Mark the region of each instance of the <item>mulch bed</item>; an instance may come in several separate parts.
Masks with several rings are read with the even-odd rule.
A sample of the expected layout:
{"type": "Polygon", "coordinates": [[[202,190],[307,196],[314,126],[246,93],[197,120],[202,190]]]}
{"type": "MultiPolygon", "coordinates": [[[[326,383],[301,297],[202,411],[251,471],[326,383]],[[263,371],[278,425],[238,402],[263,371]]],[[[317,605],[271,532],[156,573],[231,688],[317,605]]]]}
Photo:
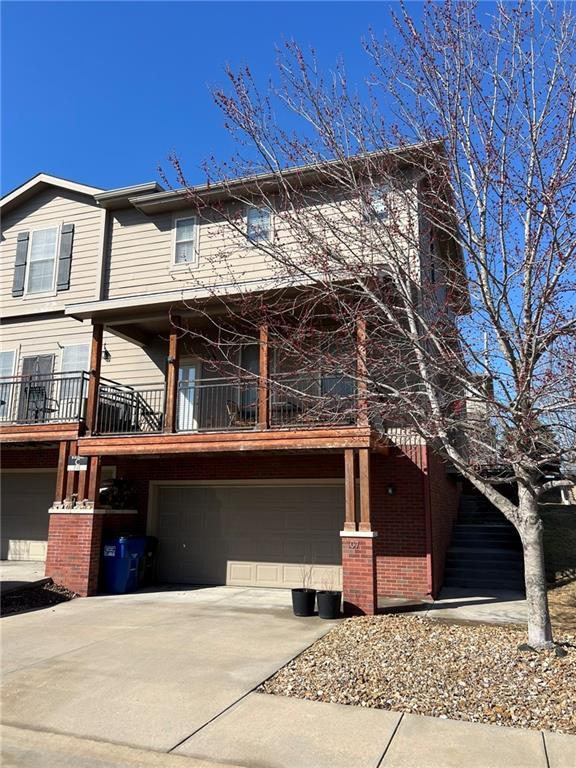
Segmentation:
{"type": "Polygon", "coordinates": [[[568,654],[560,658],[555,651],[521,652],[517,647],[526,641],[526,628],[513,626],[444,624],[421,617],[388,615],[347,619],[260,686],[261,692],[343,704],[349,704],[475,722],[555,731],[576,734],[576,635],[558,637],[568,654]]]}
{"type": "Polygon", "coordinates": [[[2,616],[7,616],[28,611],[49,607],[60,603],[65,602],[77,597],[76,593],[71,592],[63,587],[53,583],[49,583],[36,587],[27,587],[10,592],[7,594],[2,594],[0,600],[0,612],[2,616]]]}

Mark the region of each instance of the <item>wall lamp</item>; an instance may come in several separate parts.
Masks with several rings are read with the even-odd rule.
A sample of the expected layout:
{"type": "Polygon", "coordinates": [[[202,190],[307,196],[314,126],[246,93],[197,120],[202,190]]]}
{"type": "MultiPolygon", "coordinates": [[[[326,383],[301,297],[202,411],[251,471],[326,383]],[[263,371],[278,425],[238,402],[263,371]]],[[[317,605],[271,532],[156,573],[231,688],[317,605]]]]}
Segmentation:
{"type": "Polygon", "coordinates": [[[107,348],[105,343],[103,349],[102,353],[102,357],[105,362],[110,362],[112,358],[111,354],[107,348]]]}

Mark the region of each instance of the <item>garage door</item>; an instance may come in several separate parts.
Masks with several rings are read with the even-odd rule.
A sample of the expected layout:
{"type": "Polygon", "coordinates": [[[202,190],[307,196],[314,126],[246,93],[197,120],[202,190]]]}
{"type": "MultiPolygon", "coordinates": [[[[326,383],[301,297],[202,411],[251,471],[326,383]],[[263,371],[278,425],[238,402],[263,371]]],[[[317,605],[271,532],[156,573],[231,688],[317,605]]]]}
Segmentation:
{"type": "Polygon", "coordinates": [[[317,485],[256,486],[215,486],[159,487],[157,495],[157,535],[159,539],[159,580],[171,583],[224,584],[243,586],[284,587],[301,586],[305,575],[309,575],[312,585],[318,588],[341,588],[341,546],[339,534],[344,522],[344,490],[342,485],[317,485]]]}
{"type": "Polygon", "coordinates": [[[41,561],[45,560],[48,534],[49,518],[48,510],[52,505],[54,497],[56,476],[54,471],[33,473],[17,473],[3,472],[0,477],[1,493],[1,536],[0,559],[41,561]]]}

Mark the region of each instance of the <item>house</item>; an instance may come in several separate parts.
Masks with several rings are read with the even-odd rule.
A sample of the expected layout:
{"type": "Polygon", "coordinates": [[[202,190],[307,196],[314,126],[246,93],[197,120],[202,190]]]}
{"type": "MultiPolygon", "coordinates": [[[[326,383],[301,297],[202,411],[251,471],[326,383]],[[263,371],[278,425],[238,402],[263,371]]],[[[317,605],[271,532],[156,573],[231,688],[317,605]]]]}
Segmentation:
{"type": "MultiPolygon", "coordinates": [[[[253,204],[240,212],[240,225],[232,230],[220,215],[230,196],[230,183],[196,188],[193,194],[205,204],[200,218],[186,190],[164,190],[155,182],[106,191],[41,173],[2,198],[2,350],[0,358],[0,432],[2,439],[2,558],[46,560],[46,576],[85,597],[99,591],[103,542],[117,533],[147,533],[158,538],[158,576],[165,583],[221,584],[286,588],[301,585],[304,575],[316,586],[342,587],[348,612],[374,613],[380,597],[436,595],[441,585],[445,555],[458,502],[457,483],[427,444],[412,436],[384,439],[358,404],[331,418],[308,407],[305,396],[286,398],[286,375],[278,350],[270,348],[265,323],[236,351],[242,374],[210,362],[183,331],[207,325],[218,308],[214,292],[231,290],[227,271],[234,270],[247,295],[265,296],[271,288],[269,266],[252,248],[254,237],[271,237],[274,215],[258,207],[257,191],[274,179],[259,176],[253,204]],[[112,478],[121,479],[136,499],[128,510],[101,503],[100,487],[112,478]],[[219,252],[235,253],[219,275],[219,252]]],[[[336,385],[320,370],[307,382],[317,395],[360,400],[360,393],[336,385]]],[[[358,361],[370,335],[358,320],[358,361]]]]}

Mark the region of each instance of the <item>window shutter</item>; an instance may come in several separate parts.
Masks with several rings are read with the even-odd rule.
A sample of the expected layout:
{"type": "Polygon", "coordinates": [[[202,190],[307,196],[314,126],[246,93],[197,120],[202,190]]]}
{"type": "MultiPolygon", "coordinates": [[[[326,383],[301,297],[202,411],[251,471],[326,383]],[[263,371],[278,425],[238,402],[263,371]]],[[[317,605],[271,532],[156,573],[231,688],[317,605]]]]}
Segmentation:
{"type": "Polygon", "coordinates": [[[70,278],[72,255],[72,249],[74,230],[74,224],[63,224],[61,230],[60,247],[58,263],[57,284],[57,292],[70,289],[70,278]]]}
{"type": "Polygon", "coordinates": [[[15,263],[13,279],[12,296],[19,297],[23,295],[24,291],[27,258],[28,252],[29,232],[20,232],[17,237],[17,242],[15,263]]]}

